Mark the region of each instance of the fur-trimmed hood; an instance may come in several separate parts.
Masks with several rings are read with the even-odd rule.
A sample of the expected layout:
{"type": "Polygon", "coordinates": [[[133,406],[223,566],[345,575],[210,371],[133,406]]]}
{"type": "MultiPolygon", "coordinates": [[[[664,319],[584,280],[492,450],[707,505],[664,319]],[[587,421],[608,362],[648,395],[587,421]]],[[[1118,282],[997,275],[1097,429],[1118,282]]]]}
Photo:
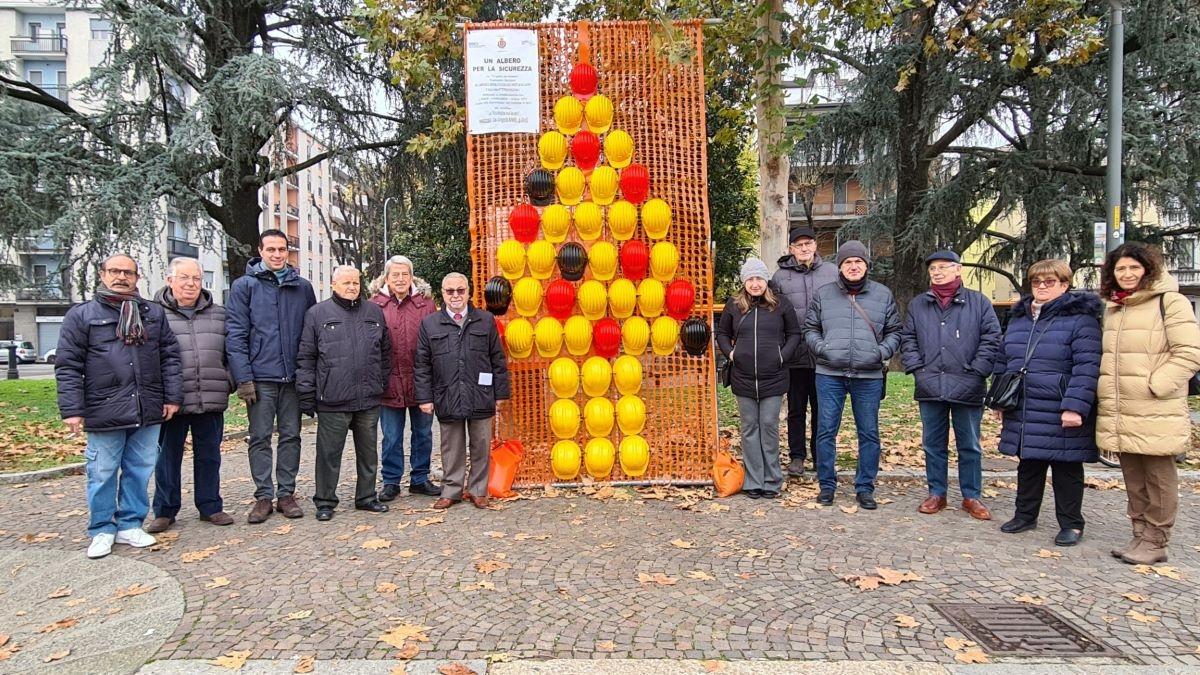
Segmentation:
{"type": "MultiPolygon", "coordinates": [[[[1088,291],[1069,291],[1041,308],[1043,315],[1051,314],[1060,316],[1081,315],[1089,315],[1100,318],[1104,304],[1098,295],[1088,291]]],[[[1033,300],[1033,296],[1025,296],[1013,307],[1010,314],[1012,318],[1028,315],[1033,300]]]]}

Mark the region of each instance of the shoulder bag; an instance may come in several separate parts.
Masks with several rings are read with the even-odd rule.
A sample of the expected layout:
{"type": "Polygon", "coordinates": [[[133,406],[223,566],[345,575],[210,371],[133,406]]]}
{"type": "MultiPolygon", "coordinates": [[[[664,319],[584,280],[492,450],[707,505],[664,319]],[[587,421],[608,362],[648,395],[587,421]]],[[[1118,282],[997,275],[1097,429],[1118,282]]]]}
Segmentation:
{"type": "MultiPolygon", "coordinates": [[[[720,385],[729,388],[731,384],[733,361],[733,351],[721,366],[718,373],[718,381],[720,385]]],[[[741,325],[748,316],[748,311],[739,321],[736,326],[731,338],[736,350],[736,337],[741,325]]]]}
{"type": "MultiPolygon", "coordinates": [[[[1187,396],[1200,396],[1200,373],[1194,373],[1187,383],[1187,396]]],[[[1159,306],[1160,312],[1163,322],[1164,338],[1166,335],[1165,316],[1165,293],[1159,295],[1159,306]]]]}
{"type": "Polygon", "coordinates": [[[984,398],[984,406],[992,409],[1004,411],[1012,411],[1020,407],[1023,398],[1024,386],[1024,380],[1027,370],[1027,366],[1037,342],[1048,330],[1053,317],[1048,320],[1047,326],[1042,332],[1034,336],[1031,328],[1031,338],[1028,344],[1021,368],[1017,371],[1001,373],[992,377],[990,386],[984,398]]]}
{"type": "MultiPolygon", "coordinates": [[[[880,344],[880,337],[870,318],[857,302],[852,294],[848,296],[851,305],[855,310],[866,322],[870,328],[877,346],[880,344]]],[[[885,360],[882,365],[883,379],[883,388],[881,394],[881,399],[886,398],[887,393],[888,365],[885,360]]]]}

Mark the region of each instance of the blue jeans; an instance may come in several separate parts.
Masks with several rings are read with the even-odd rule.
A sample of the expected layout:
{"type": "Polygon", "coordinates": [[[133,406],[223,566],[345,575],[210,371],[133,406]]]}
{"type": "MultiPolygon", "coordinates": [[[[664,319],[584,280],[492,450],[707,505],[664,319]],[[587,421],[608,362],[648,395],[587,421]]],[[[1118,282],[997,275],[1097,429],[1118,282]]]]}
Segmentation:
{"type": "Polygon", "coordinates": [[[190,429],[193,448],[193,492],[194,502],[201,516],[208,517],[223,510],[223,502],[220,493],[221,444],[223,436],[224,412],[210,412],[194,414],[177,414],[170,420],[161,425],[161,448],[155,469],[154,514],[158,517],[176,518],[181,508],[181,470],[185,441],[190,429]]]}
{"type": "Polygon", "coordinates": [[[88,443],[85,450],[89,519],[88,534],[93,537],[101,533],[114,534],[118,531],[141,527],[149,509],[148,483],[158,457],[160,424],[129,429],[88,432],[88,443]]]}
{"type": "Polygon", "coordinates": [[[871,379],[846,377],[817,374],[816,383],[818,406],[818,430],[816,450],[816,460],[819,485],[822,490],[834,490],[837,484],[836,465],[836,438],[840,427],[846,395],[850,395],[858,442],[858,456],[855,484],[855,493],[873,493],[878,470],[881,450],[878,426],[878,416],[884,382],[882,378],[871,379]]]}
{"type": "Polygon", "coordinates": [[[387,485],[399,485],[404,472],[404,439],[406,423],[406,412],[412,423],[410,446],[411,466],[410,486],[422,485],[428,481],[432,448],[432,431],[433,415],[424,413],[416,406],[405,408],[392,408],[380,406],[380,422],[383,436],[381,458],[382,484],[387,485]]]}
{"type": "Polygon", "coordinates": [[[960,491],[963,499],[979,499],[981,495],[982,473],[982,455],[979,438],[983,407],[922,400],[919,404],[922,427],[922,441],[925,453],[927,482],[930,495],[945,496],[947,492],[948,474],[948,429],[953,426],[958,456],[958,472],[960,491]]]}

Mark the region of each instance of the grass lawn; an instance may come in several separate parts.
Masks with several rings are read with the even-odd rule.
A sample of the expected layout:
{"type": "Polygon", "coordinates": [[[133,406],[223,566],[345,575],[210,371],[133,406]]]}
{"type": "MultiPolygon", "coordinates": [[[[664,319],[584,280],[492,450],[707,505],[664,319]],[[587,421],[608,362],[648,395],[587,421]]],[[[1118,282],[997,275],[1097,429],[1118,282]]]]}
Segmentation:
{"type": "MultiPolygon", "coordinates": [[[[86,440],[83,436],[72,438],[61,420],[56,401],[56,384],[54,380],[0,380],[0,439],[0,473],[34,470],[82,461],[82,455],[86,440]]],[[[226,414],[226,432],[243,430],[247,428],[246,408],[236,397],[231,397],[230,407],[226,414]]]]}

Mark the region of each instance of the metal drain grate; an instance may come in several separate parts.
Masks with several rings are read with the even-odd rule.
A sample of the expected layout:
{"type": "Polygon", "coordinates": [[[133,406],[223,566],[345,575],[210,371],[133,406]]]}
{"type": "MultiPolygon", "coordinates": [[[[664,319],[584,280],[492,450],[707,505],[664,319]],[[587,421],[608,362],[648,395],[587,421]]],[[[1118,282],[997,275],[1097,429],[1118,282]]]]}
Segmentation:
{"type": "Polygon", "coordinates": [[[1120,654],[1071,622],[1044,607],[1019,604],[953,604],[933,603],[934,608],[988,652],[1003,655],[1080,656],[1115,656],[1120,654]]]}

